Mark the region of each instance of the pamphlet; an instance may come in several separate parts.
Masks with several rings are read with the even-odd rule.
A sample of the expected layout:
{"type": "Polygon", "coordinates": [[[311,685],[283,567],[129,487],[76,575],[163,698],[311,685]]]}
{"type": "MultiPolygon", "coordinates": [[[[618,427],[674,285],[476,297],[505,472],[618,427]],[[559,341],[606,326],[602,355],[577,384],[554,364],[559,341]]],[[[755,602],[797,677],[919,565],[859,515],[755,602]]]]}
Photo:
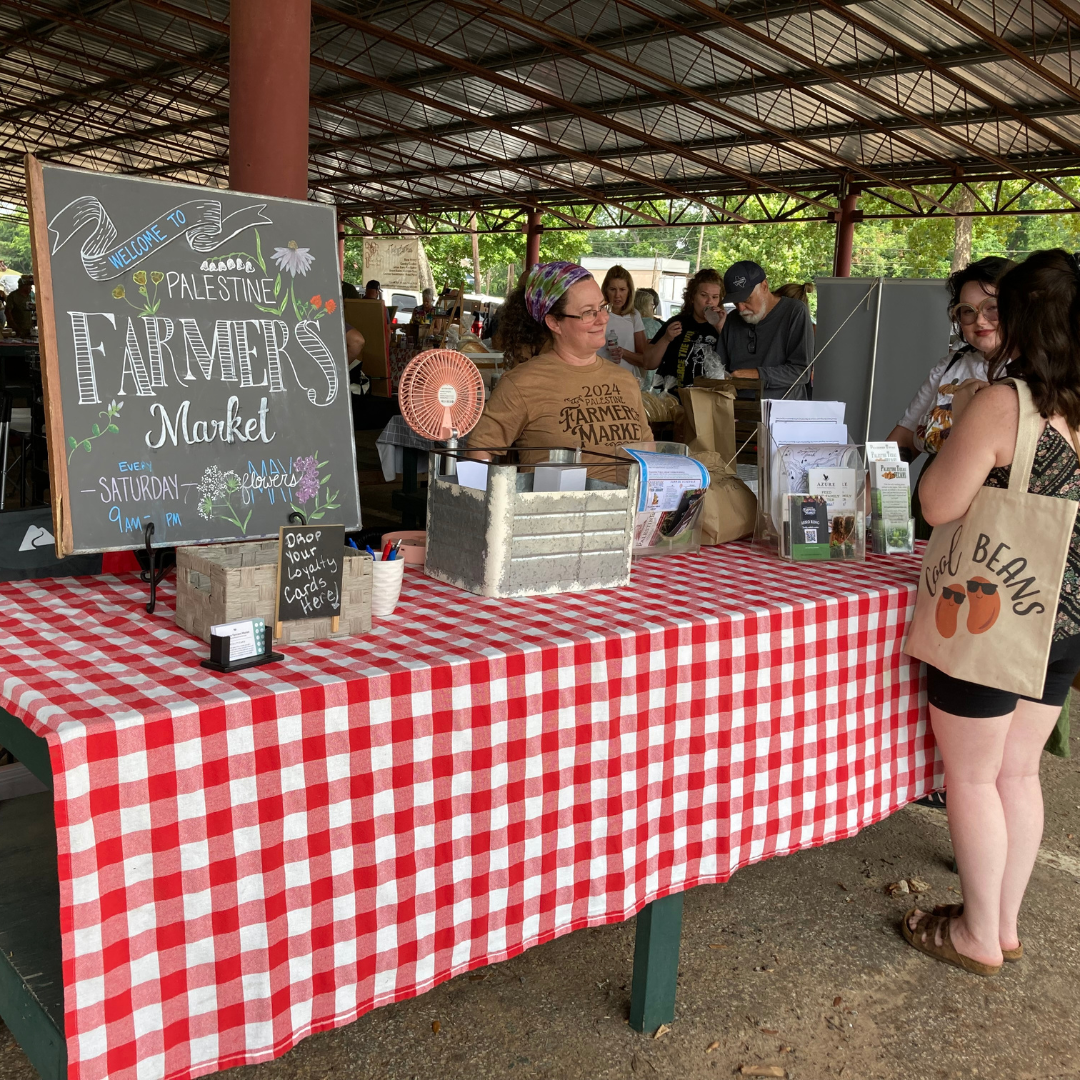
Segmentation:
{"type": "Polygon", "coordinates": [[[830,532],[828,510],[826,501],[823,496],[797,494],[788,496],[791,536],[791,558],[796,561],[824,561],[830,559],[830,532]]]}
{"type": "Polygon", "coordinates": [[[853,558],[855,553],[856,503],[856,470],[852,468],[812,468],[808,472],[809,494],[825,499],[830,532],[828,539],[832,558],[853,558]]]}
{"type": "Polygon", "coordinates": [[[639,501],[634,533],[634,548],[653,547],[661,539],[673,539],[684,534],[696,524],[703,510],[704,496],[710,482],[708,470],[694,458],[677,454],[668,454],[627,448],[625,452],[639,463],[641,474],[639,501]]]}
{"type": "Polygon", "coordinates": [[[898,443],[891,441],[872,442],[868,441],[865,445],[867,463],[878,462],[897,462],[901,461],[898,443]]]}
{"type": "Polygon", "coordinates": [[[911,553],[914,549],[914,524],[911,516],[910,473],[908,463],[897,461],[875,461],[870,463],[872,527],[871,532],[874,551],[878,553],[911,553]]]}

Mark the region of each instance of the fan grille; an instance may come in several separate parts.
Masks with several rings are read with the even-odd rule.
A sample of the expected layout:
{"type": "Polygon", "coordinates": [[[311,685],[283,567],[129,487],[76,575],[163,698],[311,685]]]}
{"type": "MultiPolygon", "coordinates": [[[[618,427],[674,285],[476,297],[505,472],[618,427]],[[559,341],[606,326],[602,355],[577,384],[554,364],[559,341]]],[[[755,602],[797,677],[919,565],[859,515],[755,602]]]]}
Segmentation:
{"type": "Polygon", "coordinates": [[[398,394],[402,416],[411,429],[420,435],[433,440],[447,440],[455,430],[461,437],[473,428],[482,414],[484,402],[484,386],[479,371],[471,360],[464,354],[450,350],[429,350],[414,357],[405,368],[400,380],[398,394]]]}

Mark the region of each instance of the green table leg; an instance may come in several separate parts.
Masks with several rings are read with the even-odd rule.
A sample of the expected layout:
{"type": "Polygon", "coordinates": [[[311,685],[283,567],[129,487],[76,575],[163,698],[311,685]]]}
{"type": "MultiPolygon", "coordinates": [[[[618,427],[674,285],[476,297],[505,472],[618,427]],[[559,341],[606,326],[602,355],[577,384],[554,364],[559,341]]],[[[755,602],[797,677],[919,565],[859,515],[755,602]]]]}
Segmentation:
{"type": "Polygon", "coordinates": [[[51,790],[53,786],[52,772],[47,743],[44,738],[34,734],[22,721],[0,707],[0,745],[11,752],[31,773],[51,790]]]}
{"type": "Polygon", "coordinates": [[[653,902],[638,913],[637,920],[630,1017],[630,1026],[637,1031],[655,1031],[660,1025],[674,1021],[683,906],[683,894],[679,892],[653,902]]]}

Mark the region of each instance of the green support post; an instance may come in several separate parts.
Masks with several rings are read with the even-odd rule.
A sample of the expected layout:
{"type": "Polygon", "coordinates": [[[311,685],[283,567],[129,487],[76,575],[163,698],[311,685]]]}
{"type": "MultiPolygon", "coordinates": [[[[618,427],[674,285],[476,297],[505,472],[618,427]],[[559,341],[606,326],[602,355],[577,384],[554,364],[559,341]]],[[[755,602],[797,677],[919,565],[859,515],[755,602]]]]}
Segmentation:
{"type": "Polygon", "coordinates": [[[638,914],[637,919],[630,1016],[630,1027],[639,1032],[652,1031],[674,1020],[683,906],[683,893],[678,892],[649,904],[638,914]]]}

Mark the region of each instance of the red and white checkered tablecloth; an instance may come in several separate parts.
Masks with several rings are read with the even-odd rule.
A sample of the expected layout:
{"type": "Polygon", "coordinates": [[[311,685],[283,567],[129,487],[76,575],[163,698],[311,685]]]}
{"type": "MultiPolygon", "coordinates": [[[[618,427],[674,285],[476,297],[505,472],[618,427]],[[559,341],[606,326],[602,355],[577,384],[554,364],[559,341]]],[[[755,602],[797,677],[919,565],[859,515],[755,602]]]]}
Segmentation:
{"type": "Polygon", "coordinates": [[[920,668],[900,653],[919,566],[916,557],[871,558],[865,565],[789,564],[735,544],[638,564],[628,589],[513,601],[481,599],[409,571],[398,612],[365,637],[286,647],[287,662],[222,677],[196,665],[208,648],[173,626],[171,587],[152,617],[135,575],[6,584],[0,588],[0,703],[48,740],[55,777],[67,1039],[71,1080],[186,1078],[279,1055],[305,1036],[580,927],[622,920],[669,892],[723,880],[748,863],[845,837],[940,785],[940,767],[926,729],[920,668]]]}

